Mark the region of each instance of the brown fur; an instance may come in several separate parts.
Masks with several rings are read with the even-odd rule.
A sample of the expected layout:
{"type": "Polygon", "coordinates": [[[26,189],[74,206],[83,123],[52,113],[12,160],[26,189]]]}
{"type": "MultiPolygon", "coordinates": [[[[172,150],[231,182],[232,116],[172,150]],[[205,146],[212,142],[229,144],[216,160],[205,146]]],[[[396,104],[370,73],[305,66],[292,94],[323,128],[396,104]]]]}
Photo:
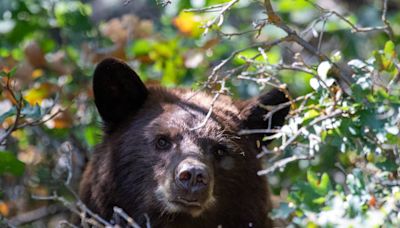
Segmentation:
{"type": "MultiPolygon", "coordinates": [[[[262,118],[268,112],[259,107],[260,103],[273,106],[287,100],[278,90],[237,105],[229,96],[221,96],[214,105],[213,112],[204,127],[194,130],[204,119],[212,102],[212,96],[201,92],[194,95],[192,91],[184,89],[167,89],[151,85],[139,100],[133,101],[134,105],[128,109],[113,107],[121,104],[112,102],[95,94],[107,90],[100,82],[100,78],[115,77],[106,82],[108,88],[120,82],[121,75],[137,76],[127,68],[125,64],[113,59],[109,59],[102,62],[96,70],[94,87],[96,104],[105,122],[105,133],[102,144],[98,145],[85,171],[80,188],[80,196],[90,209],[109,220],[113,214],[113,205],[121,208],[143,227],[145,223],[145,215],[149,216],[152,227],[218,227],[272,227],[272,223],[268,216],[271,206],[266,179],[257,175],[257,171],[261,169],[261,161],[255,157],[258,152],[255,141],[262,135],[240,136],[236,133],[241,129],[252,128],[267,128],[268,122],[262,118]],[[215,200],[196,217],[182,210],[174,212],[166,206],[157,194],[157,189],[173,177],[173,171],[178,163],[189,156],[197,158],[207,165],[213,180],[212,193],[215,200]],[[168,135],[174,146],[170,151],[157,151],[154,147],[154,141],[159,134],[168,135]],[[215,148],[220,145],[226,147],[226,154],[220,157],[215,154],[215,148]],[[126,113],[116,113],[114,117],[114,110],[126,113]]],[[[288,110],[284,109],[273,115],[271,127],[281,126],[288,110]]],[[[122,87],[116,86],[121,90],[116,98],[126,93],[122,87]]],[[[141,82],[135,82],[141,90],[141,82]]],[[[134,94],[131,99],[138,96],[134,94]]],[[[129,97],[124,99],[129,102],[129,97]]]]}

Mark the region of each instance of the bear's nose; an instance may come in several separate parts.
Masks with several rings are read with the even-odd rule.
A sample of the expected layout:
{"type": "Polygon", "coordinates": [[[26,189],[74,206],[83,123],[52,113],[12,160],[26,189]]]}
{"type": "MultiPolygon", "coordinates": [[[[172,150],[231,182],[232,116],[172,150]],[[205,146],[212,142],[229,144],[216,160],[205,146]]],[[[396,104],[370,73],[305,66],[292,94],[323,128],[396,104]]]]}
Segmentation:
{"type": "Polygon", "coordinates": [[[192,192],[196,192],[204,190],[207,186],[209,181],[209,176],[206,165],[205,165],[200,162],[189,160],[190,161],[185,161],[181,162],[177,168],[175,180],[178,186],[183,189],[192,192]]]}

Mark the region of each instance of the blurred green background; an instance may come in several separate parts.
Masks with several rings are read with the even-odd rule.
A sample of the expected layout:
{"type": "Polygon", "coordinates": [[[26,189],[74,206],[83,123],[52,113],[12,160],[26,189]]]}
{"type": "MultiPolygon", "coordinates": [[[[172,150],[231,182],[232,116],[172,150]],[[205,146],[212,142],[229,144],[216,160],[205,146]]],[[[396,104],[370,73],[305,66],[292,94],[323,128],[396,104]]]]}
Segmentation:
{"type": "MultiPolygon", "coordinates": [[[[82,170],[89,157],[94,146],[101,138],[100,119],[93,104],[93,95],[91,89],[91,76],[96,63],[106,57],[113,56],[127,61],[145,81],[158,83],[168,87],[182,86],[199,89],[207,79],[213,68],[234,51],[260,42],[271,41],[286,35],[284,31],[267,23],[262,1],[241,0],[225,14],[223,24],[219,27],[215,26],[205,34],[202,25],[215,17],[215,13],[183,12],[184,9],[204,7],[229,2],[225,0],[173,0],[164,7],[161,1],[134,0],[130,1],[108,0],[83,1],[63,0],[2,0],[0,4],[0,65],[2,88],[0,95],[0,135],[5,133],[14,123],[18,98],[23,97],[23,118],[20,123],[28,125],[15,130],[0,146],[0,215],[13,221],[21,214],[53,205],[47,216],[33,221],[21,222],[33,227],[55,226],[56,222],[69,218],[69,211],[50,202],[32,199],[31,195],[50,195],[55,190],[69,199],[74,200],[63,185],[70,159],[74,168],[71,184],[76,190],[82,170]],[[53,119],[41,122],[59,111],[53,119]],[[15,96],[5,85],[10,85],[15,96]]],[[[350,0],[278,0],[273,2],[277,13],[308,42],[330,57],[348,61],[355,59],[368,59],[374,56],[374,50],[383,50],[388,38],[385,32],[353,33],[349,25],[336,16],[323,17],[324,13],[315,8],[312,3],[341,14],[351,22],[361,27],[381,26],[382,1],[350,0]],[[321,31],[323,36],[320,43],[321,31]]],[[[322,181],[314,172],[325,172],[336,184],[345,185],[347,171],[353,169],[360,155],[357,151],[340,152],[334,138],[329,143],[322,144],[316,159],[290,164],[280,171],[270,175],[270,181],[274,194],[285,200],[289,193],[292,185],[300,180],[322,181]]],[[[245,64],[250,59],[266,62],[266,66],[296,63],[296,53],[301,53],[302,62],[315,71],[321,61],[294,43],[283,43],[268,50],[262,57],[259,49],[246,49],[226,65],[225,69],[235,69],[245,64]]],[[[314,91],[310,84],[311,74],[290,70],[280,70],[275,78],[286,85],[294,98],[314,91]]],[[[257,95],[261,91],[271,87],[233,77],[226,83],[232,96],[243,99],[257,95]]],[[[393,46],[394,54],[400,39],[400,3],[396,0],[388,2],[388,18],[394,31],[393,46]]],[[[380,161],[374,153],[361,154],[370,161],[380,161]]],[[[324,112],[307,113],[309,121],[324,112]]],[[[311,211],[319,210],[318,202],[310,202],[311,211]]],[[[295,149],[289,147],[285,154],[292,154],[295,149]]],[[[387,165],[397,170],[397,164],[391,163],[387,165]]],[[[316,98],[310,105],[322,102],[316,98]]],[[[302,193],[310,190],[303,186],[302,193]]],[[[247,68],[251,73],[256,68],[247,68]]]]}

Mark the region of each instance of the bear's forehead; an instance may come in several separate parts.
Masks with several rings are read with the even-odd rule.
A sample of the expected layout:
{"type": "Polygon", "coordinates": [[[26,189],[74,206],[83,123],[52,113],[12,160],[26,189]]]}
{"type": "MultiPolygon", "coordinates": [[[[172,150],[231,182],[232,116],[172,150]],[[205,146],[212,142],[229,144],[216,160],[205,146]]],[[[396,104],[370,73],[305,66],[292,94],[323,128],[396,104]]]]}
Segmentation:
{"type": "Polygon", "coordinates": [[[156,118],[151,122],[148,128],[152,131],[157,131],[175,135],[176,134],[184,134],[188,133],[200,135],[217,135],[224,131],[227,126],[227,123],[213,115],[207,117],[207,113],[204,113],[204,110],[200,110],[192,107],[183,106],[179,104],[168,103],[160,105],[164,111],[156,118]]]}

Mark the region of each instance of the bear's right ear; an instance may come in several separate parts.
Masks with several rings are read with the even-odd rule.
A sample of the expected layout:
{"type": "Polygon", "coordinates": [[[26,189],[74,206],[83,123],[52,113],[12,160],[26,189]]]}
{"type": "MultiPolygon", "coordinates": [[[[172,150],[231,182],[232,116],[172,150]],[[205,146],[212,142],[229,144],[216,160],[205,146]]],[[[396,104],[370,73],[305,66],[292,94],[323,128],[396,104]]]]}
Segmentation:
{"type": "Polygon", "coordinates": [[[135,72],[124,62],[113,58],[108,58],[99,63],[95,70],[93,78],[93,88],[95,103],[100,114],[106,125],[109,129],[119,123],[142,106],[148,95],[148,91],[143,83],[135,72]]]}
{"type": "MultiPolygon", "coordinates": [[[[240,111],[240,118],[242,119],[241,128],[242,130],[261,129],[273,129],[282,126],[284,122],[285,118],[289,112],[290,106],[286,106],[274,112],[270,117],[266,119],[266,115],[274,108],[268,106],[278,106],[278,105],[289,101],[285,94],[277,89],[273,90],[252,99],[237,103],[236,105],[240,111]]],[[[261,140],[265,134],[252,134],[257,140],[261,140]]],[[[267,144],[270,142],[268,141],[262,143],[267,144]]]]}

